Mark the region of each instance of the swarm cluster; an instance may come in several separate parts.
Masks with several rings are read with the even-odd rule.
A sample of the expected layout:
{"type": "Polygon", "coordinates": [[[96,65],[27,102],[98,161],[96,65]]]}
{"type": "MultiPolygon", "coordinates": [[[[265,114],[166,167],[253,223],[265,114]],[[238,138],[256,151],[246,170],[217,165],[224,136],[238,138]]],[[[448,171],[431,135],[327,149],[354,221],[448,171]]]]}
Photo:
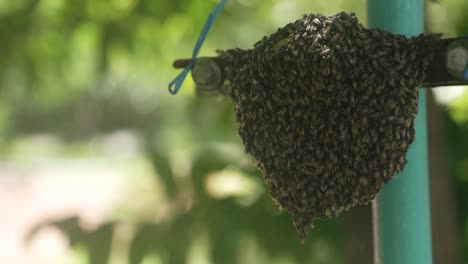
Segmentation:
{"type": "Polygon", "coordinates": [[[305,238],[315,218],[325,218],[336,215],[353,206],[370,202],[384,184],[393,178],[406,164],[405,155],[414,138],[413,122],[417,111],[418,87],[422,84],[425,70],[432,56],[431,45],[433,37],[425,35],[409,38],[376,29],[367,29],[360,24],[354,14],[340,13],[333,16],[307,15],[257,42],[252,50],[241,50],[237,49],[220,52],[220,57],[224,64],[226,77],[231,83],[231,95],[237,113],[238,131],[247,152],[254,158],[275,201],[283,208],[293,215],[295,226],[301,239],[305,238]]]}

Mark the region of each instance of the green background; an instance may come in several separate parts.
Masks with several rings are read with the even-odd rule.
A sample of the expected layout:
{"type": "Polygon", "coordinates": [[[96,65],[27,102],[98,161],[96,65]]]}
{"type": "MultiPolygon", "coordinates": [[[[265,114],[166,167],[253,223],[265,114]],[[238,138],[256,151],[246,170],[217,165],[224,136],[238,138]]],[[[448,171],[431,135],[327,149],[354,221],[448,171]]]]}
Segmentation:
{"type": "MultiPolygon", "coordinates": [[[[206,19],[217,3],[213,0],[168,0],[0,0],[0,152],[2,161],[32,162],[49,154],[31,151],[30,135],[46,134],[58,139],[64,146],[53,156],[61,160],[91,157],[97,153],[87,147],[92,138],[124,129],[131,131],[142,142],[143,156],[137,161],[127,163],[127,167],[138,166],[143,161],[153,178],[143,179],[133,176],[136,187],[149,184],[157,185],[158,194],[143,192],[120,204],[106,222],[93,232],[81,228],[77,218],[51,220],[65,233],[78,257],[69,263],[133,263],[372,263],[371,222],[369,207],[358,207],[334,219],[318,222],[304,245],[298,241],[289,215],[279,211],[266,190],[261,175],[243,151],[236,129],[233,105],[227,98],[198,98],[194,96],[193,82],[188,78],[177,96],[170,96],[166,86],[179,72],[171,68],[173,59],[190,57],[193,46],[206,19]],[[123,223],[128,223],[135,230],[127,241],[119,240],[114,231],[123,223]],[[241,189],[216,191],[216,179],[234,180],[241,189]],[[162,207],[172,208],[161,219],[155,220],[153,216],[162,207]]],[[[342,11],[355,12],[362,24],[366,24],[366,1],[320,0],[314,1],[298,0],[290,1],[230,0],[218,18],[201,51],[201,56],[215,55],[215,49],[249,48],[258,40],[306,13],[321,13],[329,15],[342,11]]],[[[429,145],[442,141],[431,153],[434,159],[448,164],[445,171],[439,172],[451,191],[456,208],[452,216],[455,220],[453,237],[434,239],[435,264],[444,256],[443,246],[453,240],[457,244],[460,263],[468,263],[468,243],[468,90],[462,96],[445,105],[429,104],[429,123],[434,122],[444,133],[429,133],[429,145]]],[[[468,35],[468,1],[445,0],[440,3],[427,3],[427,31],[443,32],[445,37],[468,35]]]]}

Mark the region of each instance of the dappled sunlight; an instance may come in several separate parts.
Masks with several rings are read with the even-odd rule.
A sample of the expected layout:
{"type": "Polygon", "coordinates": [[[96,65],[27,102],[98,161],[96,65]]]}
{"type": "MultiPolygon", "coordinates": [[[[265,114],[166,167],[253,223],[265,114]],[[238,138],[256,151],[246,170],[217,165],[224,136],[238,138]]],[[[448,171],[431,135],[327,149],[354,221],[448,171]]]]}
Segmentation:
{"type": "Polygon", "coordinates": [[[263,193],[264,189],[257,180],[256,182],[252,175],[247,175],[240,171],[226,169],[226,170],[211,173],[206,177],[205,182],[207,193],[216,199],[224,199],[230,197],[236,197],[243,206],[251,206],[263,193]]]}
{"type": "Polygon", "coordinates": [[[433,92],[437,101],[438,102],[443,105],[452,105],[457,104],[457,100],[462,97],[464,93],[468,91],[468,86],[449,86],[445,87],[436,87],[432,89],[433,92]]]}
{"type": "Polygon", "coordinates": [[[467,125],[468,123],[468,89],[466,88],[465,88],[462,94],[454,99],[451,103],[449,107],[449,112],[452,117],[454,121],[461,125],[467,125]]]}

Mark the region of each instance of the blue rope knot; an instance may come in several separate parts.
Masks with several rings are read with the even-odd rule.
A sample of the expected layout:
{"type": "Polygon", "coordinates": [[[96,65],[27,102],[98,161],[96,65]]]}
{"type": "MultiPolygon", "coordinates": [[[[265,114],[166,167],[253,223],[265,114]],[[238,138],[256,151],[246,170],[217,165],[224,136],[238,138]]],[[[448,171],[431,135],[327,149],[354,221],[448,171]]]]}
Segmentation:
{"type": "Polygon", "coordinates": [[[196,43],[192,55],[191,62],[180,74],[176,76],[174,80],[170,82],[168,88],[169,92],[173,95],[177,94],[184,81],[186,77],[197,61],[197,57],[201,47],[213,24],[220,12],[224,7],[227,0],[221,0],[212,13],[208,17],[196,43]]]}

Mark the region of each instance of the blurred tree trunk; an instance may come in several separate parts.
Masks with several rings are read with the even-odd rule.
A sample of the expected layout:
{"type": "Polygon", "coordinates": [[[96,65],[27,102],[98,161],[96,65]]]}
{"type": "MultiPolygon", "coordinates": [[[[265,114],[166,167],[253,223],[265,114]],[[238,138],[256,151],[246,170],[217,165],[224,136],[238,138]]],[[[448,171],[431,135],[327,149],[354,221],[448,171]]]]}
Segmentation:
{"type": "Polygon", "coordinates": [[[430,182],[432,228],[433,248],[433,264],[440,264],[451,263],[455,264],[462,263],[460,232],[458,229],[456,204],[453,187],[453,175],[450,175],[448,161],[445,127],[445,116],[440,106],[436,104],[432,92],[428,89],[427,105],[429,150],[429,160],[430,182]]]}

